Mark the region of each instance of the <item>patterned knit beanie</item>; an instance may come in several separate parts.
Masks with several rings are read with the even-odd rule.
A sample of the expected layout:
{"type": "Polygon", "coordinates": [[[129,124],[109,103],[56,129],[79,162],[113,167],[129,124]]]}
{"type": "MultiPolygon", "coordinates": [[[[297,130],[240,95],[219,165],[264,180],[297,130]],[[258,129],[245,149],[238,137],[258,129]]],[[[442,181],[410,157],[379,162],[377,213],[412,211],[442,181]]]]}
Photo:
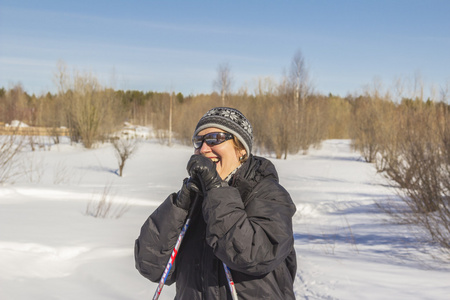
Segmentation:
{"type": "Polygon", "coordinates": [[[244,115],[239,111],[237,109],[225,107],[218,107],[210,110],[201,118],[196,127],[194,134],[195,137],[199,132],[207,128],[214,127],[221,129],[225,131],[234,135],[243,145],[247,153],[247,156],[251,154],[253,139],[253,132],[252,127],[250,123],[244,115]]]}

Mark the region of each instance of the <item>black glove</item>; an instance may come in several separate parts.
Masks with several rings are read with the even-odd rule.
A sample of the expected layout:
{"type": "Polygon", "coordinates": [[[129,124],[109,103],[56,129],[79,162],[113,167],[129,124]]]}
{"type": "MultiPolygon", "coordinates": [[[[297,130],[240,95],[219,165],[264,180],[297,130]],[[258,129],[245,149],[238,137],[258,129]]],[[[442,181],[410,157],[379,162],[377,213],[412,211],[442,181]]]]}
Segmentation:
{"type": "Polygon", "coordinates": [[[176,202],[175,200],[175,205],[186,210],[189,210],[193,200],[195,198],[195,194],[201,194],[199,182],[197,180],[190,178],[186,178],[183,180],[183,184],[180,190],[177,195],[176,202]]]}
{"type": "Polygon", "coordinates": [[[204,185],[205,190],[208,191],[214,188],[221,187],[223,184],[223,182],[216,170],[216,167],[212,160],[204,156],[196,154],[197,155],[192,155],[187,165],[187,170],[189,175],[193,178],[199,178],[204,185]]]}

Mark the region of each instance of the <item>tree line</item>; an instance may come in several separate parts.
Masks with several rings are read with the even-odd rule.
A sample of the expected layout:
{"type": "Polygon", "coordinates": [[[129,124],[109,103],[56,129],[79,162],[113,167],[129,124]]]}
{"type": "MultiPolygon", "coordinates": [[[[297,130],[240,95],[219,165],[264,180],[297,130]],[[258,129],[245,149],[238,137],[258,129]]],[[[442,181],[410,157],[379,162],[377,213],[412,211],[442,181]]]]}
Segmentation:
{"type": "MultiPolygon", "coordinates": [[[[9,89],[0,88],[0,123],[9,124],[15,119],[31,126],[55,128],[68,127],[72,141],[83,143],[86,148],[91,148],[122,127],[124,122],[145,126],[150,126],[161,135],[161,139],[168,140],[170,110],[172,106],[172,123],[173,139],[183,144],[190,145],[193,131],[197,122],[208,109],[223,104],[220,93],[194,95],[185,97],[180,93],[158,92],[126,91],[100,87],[93,78],[77,79],[75,88],[68,89],[56,94],[49,93],[40,96],[28,95],[19,84],[9,89]]],[[[292,95],[279,87],[268,87],[257,94],[238,93],[228,95],[225,104],[240,110],[250,119],[254,128],[256,148],[260,153],[274,153],[279,158],[302,151],[306,153],[310,146],[319,145],[321,140],[329,138],[348,138],[348,121],[350,113],[350,102],[346,99],[332,96],[310,95],[301,102],[296,111],[292,95]]]]}
{"type": "Polygon", "coordinates": [[[242,111],[250,120],[254,128],[255,138],[255,149],[261,153],[274,153],[278,159],[300,152],[306,153],[311,146],[318,146],[324,138],[347,138],[347,126],[350,109],[349,101],[332,95],[325,96],[313,92],[301,54],[297,54],[293,61],[290,75],[284,77],[280,84],[269,78],[259,78],[256,90],[251,92],[246,89],[241,89],[235,93],[230,93],[231,73],[227,65],[219,67],[218,79],[215,83],[219,92],[185,96],[181,93],[128,90],[117,90],[101,85],[96,77],[89,73],[67,72],[67,67],[60,62],[54,80],[57,86],[57,92],[44,94],[39,96],[27,94],[19,83],[8,89],[0,88],[0,122],[8,123],[14,120],[19,120],[31,126],[39,126],[52,128],[67,127],[73,142],[81,142],[87,148],[95,147],[96,143],[104,141],[125,122],[152,127],[160,139],[169,143],[173,140],[187,145],[191,143],[192,133],[196,123],[206,111],[213,107],[222,105],[234,107],[242,111]]]}

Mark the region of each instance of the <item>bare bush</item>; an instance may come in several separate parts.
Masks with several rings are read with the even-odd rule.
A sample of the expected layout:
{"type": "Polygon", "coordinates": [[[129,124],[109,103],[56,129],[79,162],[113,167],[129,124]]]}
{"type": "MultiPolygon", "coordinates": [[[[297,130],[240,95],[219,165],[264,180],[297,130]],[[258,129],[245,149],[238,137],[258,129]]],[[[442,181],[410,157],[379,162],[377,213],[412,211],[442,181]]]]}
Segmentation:
{"type": "Polygon", "coordinates": [[[123,176],[123,170],[125,166],[126,161],[135,153],[138,148],[140,141],[141,140],[137,137],[128,137],[124,138],[118,138],[114,139],[112,143],[115,150],[115,155],[117,159],[119,166],[119,176],[123,176]]]}
{"type": "Polygon", "coordinates": [[[53,183],[57,185],[60,184],[70,183],[69,182],[71,177],[71,173],[67,166],[64,162],[61,161],[57,163],[54,168],[54,174],[53,183]]]}
{"type": "Polygon", "coordinates": [[[327,126],[327,134],[325,138],[330,139],[349,139],[350,121],[352,119],[351,110],[351,105],[349,99],[343,99],[337,96],[332,96],[334,95],[330,94],[326,98],[322,96],[324,103],[321,107],[321,111],[319,115],[319,119],[327,126]]]}
{"type": "Polygon", "coordinates": [[[392,118],[395,107],[391,101],[375,96],[366,95],[358,97],[352,101],[352,119],[350,129],[350,136],[352,140],[352,147],[361,153],[366,162],[374,162],[376,155],[380,150],[381,145],[385,143],[385,139],[388,137],[392,127],[392,122],[396,120],[392,118]]]}
{"type": "Polygon", "coordinates": [[[111,193],[112,184],[106,184],[101,194],[95,194],[91,200],[88,203],[86,207],[85,215],[90,216],[97,218],[120,218],[131,208],[127,202],[118,204],[113,201],[114,197],[111,193]]]}
{"type": "Polygon", "coordinates": [[[20,166],[20,172],[21,176],[25,178],[28,182],[33,183],[40,183],[45,171],[45,165],[43,157],[39,157],[34,151],[30,153],[25,153],[21,155],[20,166]]]}
{"type": "MultiPolygon", "coordinates": [[[[381,205],[395,220],[404,224],[410,224],[422,229],[428,235],[428,240],[440,246],[443,251],[450,255],[450,109],[446,103],[437,103],[423,100],[423,85],[419,77],[414,81],[413,98],[402,98],[401,103],[395,103],[390,100],[391,96],[389,92],[382,93],[381,85],[378,81],[362,96],[356,98],[352,101],[353,109],[352,113],[353,119],[350,132],[352,139],[352,144],[355,149],[359,150],[366,161],[375,163],[377,170],[393,183],[397,189],[399,197],[407,208],[400,209],[391,203],[381,205]]],[[[396,98],[400,98],[404,86],[397,84],[396,98]]]]}
{"type": "Polygon", "coordinates": [[[16,167],[19,157],[19,155],[24,145],[24,141],[23,137],[14,134],[10,134],[12,135],[0,136],[0,183],[5,183],[17,176],[20,172],[16,167]]]}
{"type": "Polygon", "coordinates": [[[426,104],[420,101],[405,101],[397,112],[397,127],[393,130],[394,134],[390,143],[382,145],[376,165],[378,170],[398,185],[400,197],[409,209],[409,213],[398,213],[392,210],[394,216],[402,222],[418,225],[427,232],[430,240],[440,245],[443,250],[450,254],[450,128],[450,118],[449,109],[446,104],[435,104],[430,102],[426,104]]]}

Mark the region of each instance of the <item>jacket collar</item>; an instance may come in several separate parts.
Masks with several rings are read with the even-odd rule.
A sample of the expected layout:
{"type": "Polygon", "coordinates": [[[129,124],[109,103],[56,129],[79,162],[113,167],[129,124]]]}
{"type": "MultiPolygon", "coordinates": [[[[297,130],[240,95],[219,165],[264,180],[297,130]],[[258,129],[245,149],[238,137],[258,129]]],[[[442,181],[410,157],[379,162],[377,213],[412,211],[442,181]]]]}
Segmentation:
{"type": "Polygon", "coordinates": [[[239,191],[243,200],[245,200],[247,195],[252,191],[254,187],[258,182],[264,178],[271,178],[278,182],[278,175],[274,166],[270,161],[262,157],[251,155],[249,157],[236,172],[231,180],[230,185],[237,188],[239,191]]]}

